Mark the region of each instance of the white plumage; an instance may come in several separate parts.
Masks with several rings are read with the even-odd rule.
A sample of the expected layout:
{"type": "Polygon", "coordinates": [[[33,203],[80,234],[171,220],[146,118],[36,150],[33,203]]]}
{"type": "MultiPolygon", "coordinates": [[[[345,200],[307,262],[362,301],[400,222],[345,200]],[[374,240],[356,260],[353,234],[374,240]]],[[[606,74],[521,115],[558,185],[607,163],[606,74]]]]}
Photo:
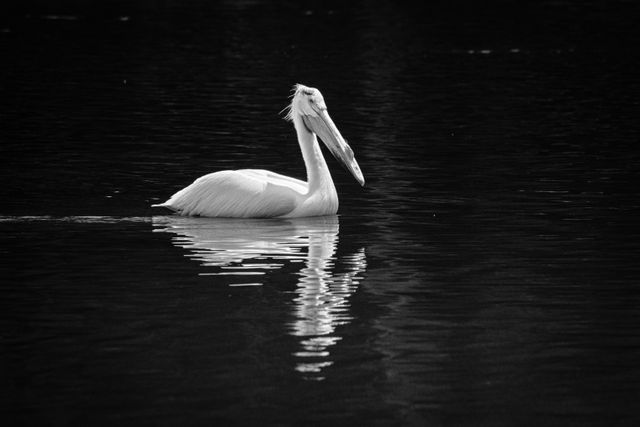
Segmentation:
{"type": "Polygon", "coordinates": [[[253,218],[296,217],[327,215],[335,214],[338,209],[338,197],[327,165],[317,140],[317,134],[334,155],[354,176],[364,186],[364,179],[350,147],[343,138],[328,114],[322,95],[317,89],[296,84],[293,98],[286,119],[293,121],[307,171],[307,182],[265,170],[250,169],[221,171],[202,176],[187,187],[177,192],[167,201],[153,207],[166,207],[182,215],[191,216],[253,218]]]}

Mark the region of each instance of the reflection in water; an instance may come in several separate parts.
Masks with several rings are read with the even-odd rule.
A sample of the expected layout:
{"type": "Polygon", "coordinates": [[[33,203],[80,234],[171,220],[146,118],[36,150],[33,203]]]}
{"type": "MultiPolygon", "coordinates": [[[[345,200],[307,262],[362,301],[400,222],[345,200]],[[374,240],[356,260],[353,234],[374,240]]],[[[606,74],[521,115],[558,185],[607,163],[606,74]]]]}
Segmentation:
{"type": "Polygon", "coordinates": [[[336,335],[336,327],[349,323],[352,318],[349,312],[349,296],[356,291],[360,277],[367,267],[364,247],[350,255],[336,256],[338,243],[339,221],[337,216],[272,220],[218,219],[168,216],[153,218],[154,231],[174,233],[173,244],[189,250],[188,256],[208,267],[216,267],[215,271],[200,274],[228,276],[234,281],[228,286],[261,286],[265,281],[256,281],[256,277],[266,279],[270,271],[283,268],[288,263],[304,262],[305,266],[300,270],[295,300],[295,319],[290,326],[289,334],[301,338],[302,349],[294,354],[299,360],[295,369],[310,379],[322,379],[321,370],[332,364],[328,349],[342,338],[336,335]]]}
{"type": "Polygon", "coordinates": [[[336,233],[329,233],[322,235],[310,236],[308,261],[306,267],[301,272],[302,277],[298,285],[296,303],[296,320],[293,325],[293,335],[306,338],[301,341],[304,350],[295,355],[310,360],[299,364],[296,369],[302,372],[320,372],[322,368],[333,363],[323,359],[329,355],[327,348],[335,344],[340,338],[334,335],[337,326],[348,323],[352,318],[349,312],[348,297],[355,292],[360,279],[358,275],[366,269],[366,258],[363,248],[351,255],[342,257],[341,261],[347,265],[346,271],[338,274],[331,272],[337,240],[337,226],[336,233]]]}

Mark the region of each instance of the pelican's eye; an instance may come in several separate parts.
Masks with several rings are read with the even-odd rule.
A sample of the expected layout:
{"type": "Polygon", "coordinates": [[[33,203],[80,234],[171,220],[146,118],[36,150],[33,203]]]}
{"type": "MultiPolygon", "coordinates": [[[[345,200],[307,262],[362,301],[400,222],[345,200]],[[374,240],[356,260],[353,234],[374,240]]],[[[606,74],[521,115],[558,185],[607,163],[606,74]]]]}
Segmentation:
{"type": "Polygon", "coordinates": [[[311,90],[304,90],[303,93],[308,96],[312,96],[313,95],[313,91],[311,90]]]}

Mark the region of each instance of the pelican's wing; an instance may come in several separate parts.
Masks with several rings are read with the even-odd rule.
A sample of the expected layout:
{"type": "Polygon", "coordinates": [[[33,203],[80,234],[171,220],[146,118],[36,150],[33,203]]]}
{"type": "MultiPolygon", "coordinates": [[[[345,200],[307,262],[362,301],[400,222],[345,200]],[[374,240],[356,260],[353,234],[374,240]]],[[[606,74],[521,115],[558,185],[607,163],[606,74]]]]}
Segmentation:
{"type": "Polygon", "coordinates": [[[176,193],[166,202],[156,206],[166,207],[187,216],[257,218],[280,217],[294,210],[299,196],[298,192],[286,185],[271,181],[265,176],[259,173],[248,173],[244,171],[222,171],[206,175],[199,178],[190,185],[176,193]]]}
{"type": "Polygon", "coordinates": [[[262,169],[244,169],[236,171],[247,176],[268,181],[273,184],[289,187],[301,194],[305,194],[308,190],[308,186],[307,183],[301,180],[277,173],[262,169]]]}

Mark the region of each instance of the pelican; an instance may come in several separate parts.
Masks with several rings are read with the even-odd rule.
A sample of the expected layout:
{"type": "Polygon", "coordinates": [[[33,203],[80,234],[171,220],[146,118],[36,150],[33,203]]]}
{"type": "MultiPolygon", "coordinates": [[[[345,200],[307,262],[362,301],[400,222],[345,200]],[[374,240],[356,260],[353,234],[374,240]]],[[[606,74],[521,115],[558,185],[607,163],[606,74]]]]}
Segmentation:
{"type": "Polygon", "coordinates": [[[333,215],[338,211],[338,197],[331,175],[317,140],[317,135],[337,159],[356,179],[363,187],[365,181],[352,150],[342,136],[329,115],[322,95],[318,89],[298,84],[293,87],[294,94],[285,119],[293,122],[306,168],[307,182],[265,170],[254,169],[226,170],[205,175],[195,180],[192,184],[177,192],[166,202],[151,206],[168,208],[183,216],[224,217],[239,218],[288,218],[333,215]]]}

